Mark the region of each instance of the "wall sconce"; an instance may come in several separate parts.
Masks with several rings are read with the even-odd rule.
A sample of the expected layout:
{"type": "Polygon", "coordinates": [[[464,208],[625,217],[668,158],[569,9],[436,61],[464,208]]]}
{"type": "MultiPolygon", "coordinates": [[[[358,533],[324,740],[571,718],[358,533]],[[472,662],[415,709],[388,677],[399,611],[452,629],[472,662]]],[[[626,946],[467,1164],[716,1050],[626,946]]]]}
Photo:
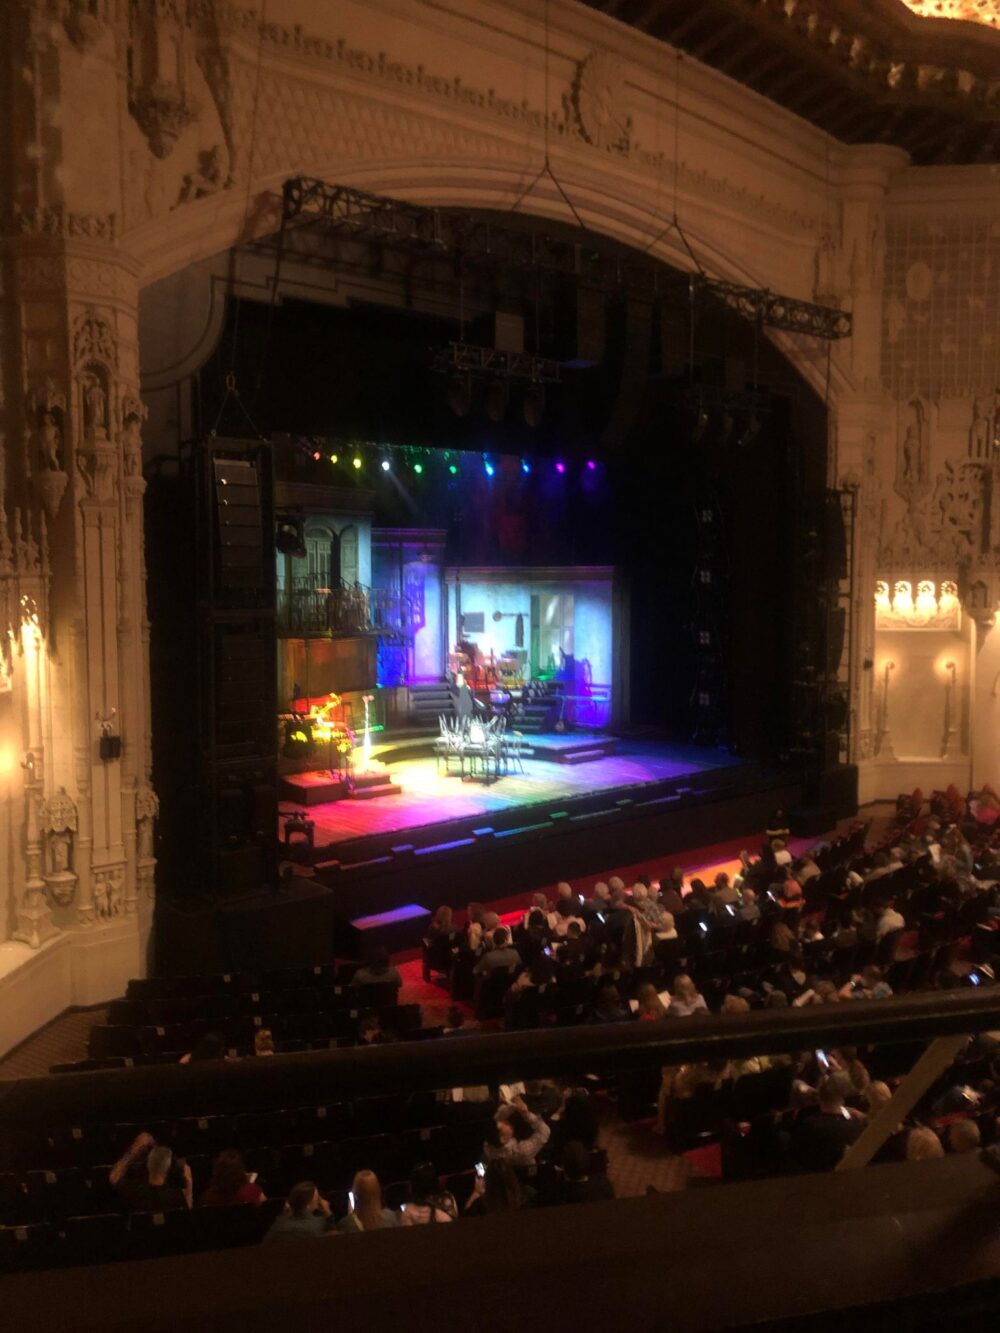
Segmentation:
{"type": "Polygon", "coordinates": [[[117,708],[112,708],[110,713],[105,715],[97,714],[96,719],[100,725],[99,748],[99,758],[105,762],[117,760],[121,757],[122,747],[122,738],[113,731],[113,722],[117,712],[117,708]]]}

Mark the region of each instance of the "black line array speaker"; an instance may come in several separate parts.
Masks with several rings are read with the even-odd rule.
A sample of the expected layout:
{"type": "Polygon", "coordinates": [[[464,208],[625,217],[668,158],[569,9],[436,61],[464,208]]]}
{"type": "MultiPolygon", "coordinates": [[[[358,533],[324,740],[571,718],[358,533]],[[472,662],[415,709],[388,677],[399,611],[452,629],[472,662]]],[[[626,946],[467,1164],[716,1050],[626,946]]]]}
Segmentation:
{"type": "Polygon", "coordinates": [[[204,811],[201,840],[211,867],[211,892],[222,898],[257,888],[276,871],[277,803],[276,558],[269,447],[252,442],[212,439],[203,444],[197,470],[202,557],[198,569],[199,710],[202,721],[201,797],[204,811]]]}
{"type": "Polygon", "coordinates": [[[567,367],[584,369],[601,364],[605,357],[607,337],[607,319],[606,296],[603,291],[583,286],[566,288],[563,298],[556,301],[556,339],[563,352],[560,359],[567,367]]]}
{"type": "Polygon", "coordinates": [[[215,457],[213,461],[214,494],[216,510],[217,558],[215,568],[218,591],[224,600],[233,588],[263,588],[269,579],[264,564],[265,543],[261,520],[261,500],[258,468],[255,460],[215,457]]]}

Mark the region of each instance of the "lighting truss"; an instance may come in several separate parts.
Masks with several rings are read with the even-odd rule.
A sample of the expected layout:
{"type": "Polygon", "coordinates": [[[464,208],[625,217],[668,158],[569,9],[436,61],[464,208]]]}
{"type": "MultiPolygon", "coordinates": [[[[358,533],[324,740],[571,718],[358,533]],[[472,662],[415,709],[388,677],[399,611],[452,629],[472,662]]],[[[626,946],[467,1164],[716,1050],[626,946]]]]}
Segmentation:
{"type": "Polygon", "coordinates": [[[542,271],[576,279],[590,286],[652,300],[667,298],[694,303],[706,296],[716,298],[753,323],[832,341],[851,336],[851,313],[710,277],[702,273],[682,274],[653,257],[611,251],[597,235],[581,232],[578,239],[568,240],[536,230],[526,230],[471,211],[432,209],[305,176],[285,181],[280,232],[265,243],[294,252],[293,233],[305,229],[319,229],[332,236],[400,250],[417,259],[448,259],[463,267],[542,271]]]}
{"type": "Polygon", "coordinates": [[[560,381],[560,364],[552,359],[522,352],[509,352],[489,347],[461,342],[453,342],[435,352],[434,369],[441,372],[467,374],[475,378],[490,378],[525,381],[532,383],[551,383],[560,381]]]}

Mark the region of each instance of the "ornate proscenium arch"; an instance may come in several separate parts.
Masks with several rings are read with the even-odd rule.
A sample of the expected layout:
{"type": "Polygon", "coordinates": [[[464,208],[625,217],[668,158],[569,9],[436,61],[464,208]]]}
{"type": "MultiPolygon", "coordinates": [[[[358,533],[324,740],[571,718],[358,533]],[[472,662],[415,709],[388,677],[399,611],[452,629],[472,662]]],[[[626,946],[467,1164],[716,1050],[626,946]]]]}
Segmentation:
{"type": "Polygon", "coordinates": [[[527,231],[484,220],[477,212],[443,211],[308,177],[296,177],[284,182],[280,229],[261,244],[278,246],[279,257],[291,231],[311,226],[338,235],[406,251],[415,256],[452,257],[479,267],[529,267],[580,278],[589,285],[652,298],[685,291],[692,300],[709,293],[747,319],[772,328],[834,341],[852,335],[852,314],[839,309],[775,294],[768,290],[715,279],[703,272],[680,274],[655,259],[640,253],[625,259],[602,250],[599,238],[588,232],[586,251],[579,242],[554,238],[545,232],[527,231]]]}

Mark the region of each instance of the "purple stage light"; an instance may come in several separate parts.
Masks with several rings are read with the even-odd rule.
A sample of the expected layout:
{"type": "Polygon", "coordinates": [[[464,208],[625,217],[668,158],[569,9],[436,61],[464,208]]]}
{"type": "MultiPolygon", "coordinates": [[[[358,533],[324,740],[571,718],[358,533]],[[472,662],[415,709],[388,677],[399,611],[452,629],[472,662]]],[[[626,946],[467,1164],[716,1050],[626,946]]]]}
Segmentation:
{"type": "Polygon", "coordinates": [[[565,463],[561,461],[557,461],[555,465],[557,472],[561,475],[565,473],[566,469],[565,463]]]}
{"type": "Polygon", "coordinates": [[[592,472],[596,470],[596,462],[593,460],[587,460],[586,466],[588,470],[592,472]]]}

